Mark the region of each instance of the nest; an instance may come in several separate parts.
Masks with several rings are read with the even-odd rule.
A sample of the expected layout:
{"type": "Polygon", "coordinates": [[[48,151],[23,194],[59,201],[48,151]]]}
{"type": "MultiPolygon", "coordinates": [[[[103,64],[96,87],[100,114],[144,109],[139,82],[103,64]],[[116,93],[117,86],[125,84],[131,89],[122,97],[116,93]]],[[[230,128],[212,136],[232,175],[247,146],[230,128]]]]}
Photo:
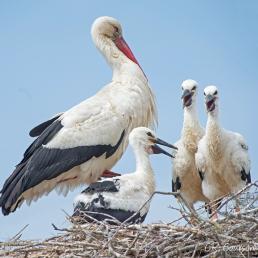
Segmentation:
{"type": "MultiPolygon", "coordinates": [[[[220,215],[218,220],[214,221],[207,218],[204,207],[200,207],[196,212],[187,207],[181,197],[177,196],[181,204],[179,208],[169,207],[177,210],[180,215],[178,219],[170,223],[164,223],[144,225],[128,225],[124,222],[114,226],[104,222],[88,223],[84,225],[75,224],[70,228],[60,229],[53,225],[55,229],[60,232],[57,236],[41,241],[25,241],[20,239],[21,232],[8,242],[0,242],[0,256],[3,257],[258,257],[258,182],[249,185],[234,195],[225,197],[217,211],[220,215]],[[237,213],[235,210],[236,201],[241,209],[237,213]]],[[[177,193],[173,193],[155,192],[155,194],[178,195],[177,193]]],[[[218,205],[215,201],[214,205],[218,205]]]]}

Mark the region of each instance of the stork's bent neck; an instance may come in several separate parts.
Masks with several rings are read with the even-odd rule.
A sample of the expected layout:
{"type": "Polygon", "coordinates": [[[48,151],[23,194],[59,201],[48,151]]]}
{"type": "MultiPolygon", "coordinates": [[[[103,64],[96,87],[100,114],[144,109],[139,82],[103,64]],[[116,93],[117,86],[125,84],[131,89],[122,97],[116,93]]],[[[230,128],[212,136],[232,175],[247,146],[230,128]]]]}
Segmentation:
{"type": "Polygon", "coordinates": [[[146,84],[148,81],[145,75],[139,66],[130,60],[128,59],[129,60],[124,60],[122,61],[123,63],[119,65],[117,65],[111,66],[113,71],[112,81],[127,81],[129,77],[130,78],[136,78],[142,82],[142,83],[146,84]]]}
{"type": "Polygon", "coordinates": [[[108,63],[112,69],[113,73],[112,81],[120,81],[122,77],[123,78],[130,77],[136,77],[142,81],[147,83],[147,79],[144,73],[139,65],[128,58],[125,54],[120,51],[111,39],[105,37],[104,35],[94,34],[93,39],[94,42],[96,46],[105,58],[108,63]]]}

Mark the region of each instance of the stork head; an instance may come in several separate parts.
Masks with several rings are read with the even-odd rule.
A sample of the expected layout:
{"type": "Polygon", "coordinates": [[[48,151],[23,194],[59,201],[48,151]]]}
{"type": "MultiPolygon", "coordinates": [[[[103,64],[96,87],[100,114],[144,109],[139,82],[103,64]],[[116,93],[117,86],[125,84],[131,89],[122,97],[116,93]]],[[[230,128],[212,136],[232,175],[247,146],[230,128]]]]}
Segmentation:
{"type": "Polygon", "coordinates": [[[119,22],[115,19],[107,16],[103,16],[96,19],[93,24],[91,29],[91,33],[93,40],[95,44],[105,56],[108,62],[112,64],[117,63],[116,61],[121,60],[122,57],[125,57],[130,60],[136,64],[140,67],[138,62],[123,37],[122,28],[119,22]]]}
{"type": "Polygon", "coordinates": [[[210,85],[212,86],[208,86],[204,89],[205,103],[207,112],[210,113],[215,111],[218,105],[218,91],[216,86],[210,85]]]}
{"type": "Polygon", "coordinates": [[[196,99],[198,83],[195,81],[191,79],[190,79],[183,81],[182,86],[182,97],[183,106],[184,108],[188,108],[192,106],[196,99]]]}
{"type": "Polygon", "coordinates": [[[129,142],[131,146],[135,149],[139,149],[148,153],[149,154],[158,154],[162,153],[170,157],[174,157],[171,154],[167,152],[157,145],[157,144],[169,147],[170,148],[176,149],[178,148],[156,137],[155,133],[151,130],[149,128],[143,127],[139,127],[134,129],[133,129],[129,136],[129,142]]]}

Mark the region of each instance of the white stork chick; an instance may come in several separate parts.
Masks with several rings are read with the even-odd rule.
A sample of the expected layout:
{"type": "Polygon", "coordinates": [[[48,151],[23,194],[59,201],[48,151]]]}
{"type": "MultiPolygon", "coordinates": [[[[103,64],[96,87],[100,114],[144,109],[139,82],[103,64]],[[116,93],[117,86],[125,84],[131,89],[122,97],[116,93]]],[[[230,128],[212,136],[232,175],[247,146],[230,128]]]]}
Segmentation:
{"type": "Polygon", "coordinates": [[[201,187],[201,180],[198,173],[195,162],[195,154],[197,150],[198,143],[204,134],[204,130],[201,126],[199,122],[196,105],[197,91],[198,85],[196,81],[190,79],[183,81],[182,86],[182,99],[184,111],[184,115],[183,126],[181,133],[181,137],[177,143],[175,144],[178,148],[178,152],[173,160],[172,183],[172,191],[175,192],[180,192],[180,193],[184,200],[192,209],[194,209],[194,205],[197,201],[201,201],[208,202],[209,200],[203,195],[201,187]]]}
{"type": "Polygon", "coordinates": [[[113,71],[112,82],[105,86],[94,96],[32,129],[30,135],[37,138],[26,151],[23,158],[10,177],[6,181],[1,191],[0,206],[4,215],[14,212],[25,200],[28,202],[48,193],[56,187],[65,193],[70,189],[80,184],[96,182],[105,171],[105,175],[114,175],[108,172],[121,157],[128,144],[128,136],[133,128],[141,126],[152,127],[156,120],[154,97],[146,77],[133,54],[123,38],[121,25],[117,20],[111,17],[100,17],[93,23],[91,32],[94,43],[107,60],[113,71]]]}
{"type": "Polygon", "coordinates": [[[135,223],[139,223],[143,222],[148,212],[150,205],[150,201],[148,202],[155,190],[155,179],[149,158],[149,154],[157,154],[162,153],[171,157],[173,156],[156,145],[159,144],[172,148],[177,148],[165,142],[156,137],[153,131],[144,127],[137,127],[131,132],[129,138],[129,142],[134,151],[136,160],[136,170],[134,173],[126,174],[109,179],[105,179],[92,184],[79,195],[76,198],[74,202],[74,217],[79,217],[79,221],[83,223],[92,221],[91,217],[98,221],[107,220],[112,220],[111,217],[121,222],[135,223]]]}
{"type": "Polygon", "coordinates": [[[204,89],[206,111],[208,114],[208,118],[204,137],[200,141],[198,147],[198,151],[196,154],[196,164],[202,180],[202,189],[205,196],[212,201],[217,200],[226,195],[234,193],[243,188],[246,184],[251,182],[250,167],[250,161],[248,153],[248,148],[243,136],[238,133],[225,130],[220,126],[219,119],[219,109],[218,105],[219,99],[218,89],[214,86],[209,86],[204,89]]]}

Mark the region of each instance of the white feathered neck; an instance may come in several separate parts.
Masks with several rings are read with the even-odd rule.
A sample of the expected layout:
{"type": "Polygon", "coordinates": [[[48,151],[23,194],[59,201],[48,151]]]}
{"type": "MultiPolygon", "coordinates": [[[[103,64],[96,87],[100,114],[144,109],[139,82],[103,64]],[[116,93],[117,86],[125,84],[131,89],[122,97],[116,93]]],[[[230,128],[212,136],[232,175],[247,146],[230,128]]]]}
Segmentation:
{"type": "Polygon", "coordinates": [[[150,193],[153,193],[155,190],[155,178],[153,170],[151,166],[149,155],[143,146],[133,146],[136,162],[136,169],[135,173],[134,173],[137,178],[137,181],[142,181],[142,182],[148,189],[150,193]]]}
{"type": "Polygon", "coordinates": [[[185,107],[184,110],[184,116],[183,127],[181,133],[181,138],[184,145],[186,149],[194,154],[197,150],[197,146],[200,139],[203,135],[203,129],[200,124],[199,121],[195,103],[194,103],[189,107],[185,107]]]}
{"type": "Polygon", "coordinates": [[[219,121],[219,116],[218,107],[216,107],[216,108],[213,112],[209,112],[206,127],[206,134],[208,146],[208,149],[213,159],[217,160],[221,158],[223,153],[223,128],[221,128],[219,121]]]}
{"type": "MultiPolygon", "coordinates": [[[[134,113],[135,114],[129,114],[133,117],[144,117],[144,123],[135,121],[135,125],[132,125],[132,128],[139,126],[143,126],[151,128],[155,128],[157,124],[157,112],[154,95],[149,85],[146,77],[142,70],[139,66],[124,55],[116,46],[112,40],[96,33],[93,37],[94,42],[96,46],[105,58],[112,69],[113,74],[112,77],[112,84],[118,85],[122,87],[127,86],[126,90],[130,93],[135,92],[135,97],[141,102],[142,108],[138,105],[137,112],[143,112],[142,116],[134,113]]],[[[131,111],[135,112],[133,105],[131,111]]],[[[134,101],[132,98],[132,105],[134,101]]]]}

